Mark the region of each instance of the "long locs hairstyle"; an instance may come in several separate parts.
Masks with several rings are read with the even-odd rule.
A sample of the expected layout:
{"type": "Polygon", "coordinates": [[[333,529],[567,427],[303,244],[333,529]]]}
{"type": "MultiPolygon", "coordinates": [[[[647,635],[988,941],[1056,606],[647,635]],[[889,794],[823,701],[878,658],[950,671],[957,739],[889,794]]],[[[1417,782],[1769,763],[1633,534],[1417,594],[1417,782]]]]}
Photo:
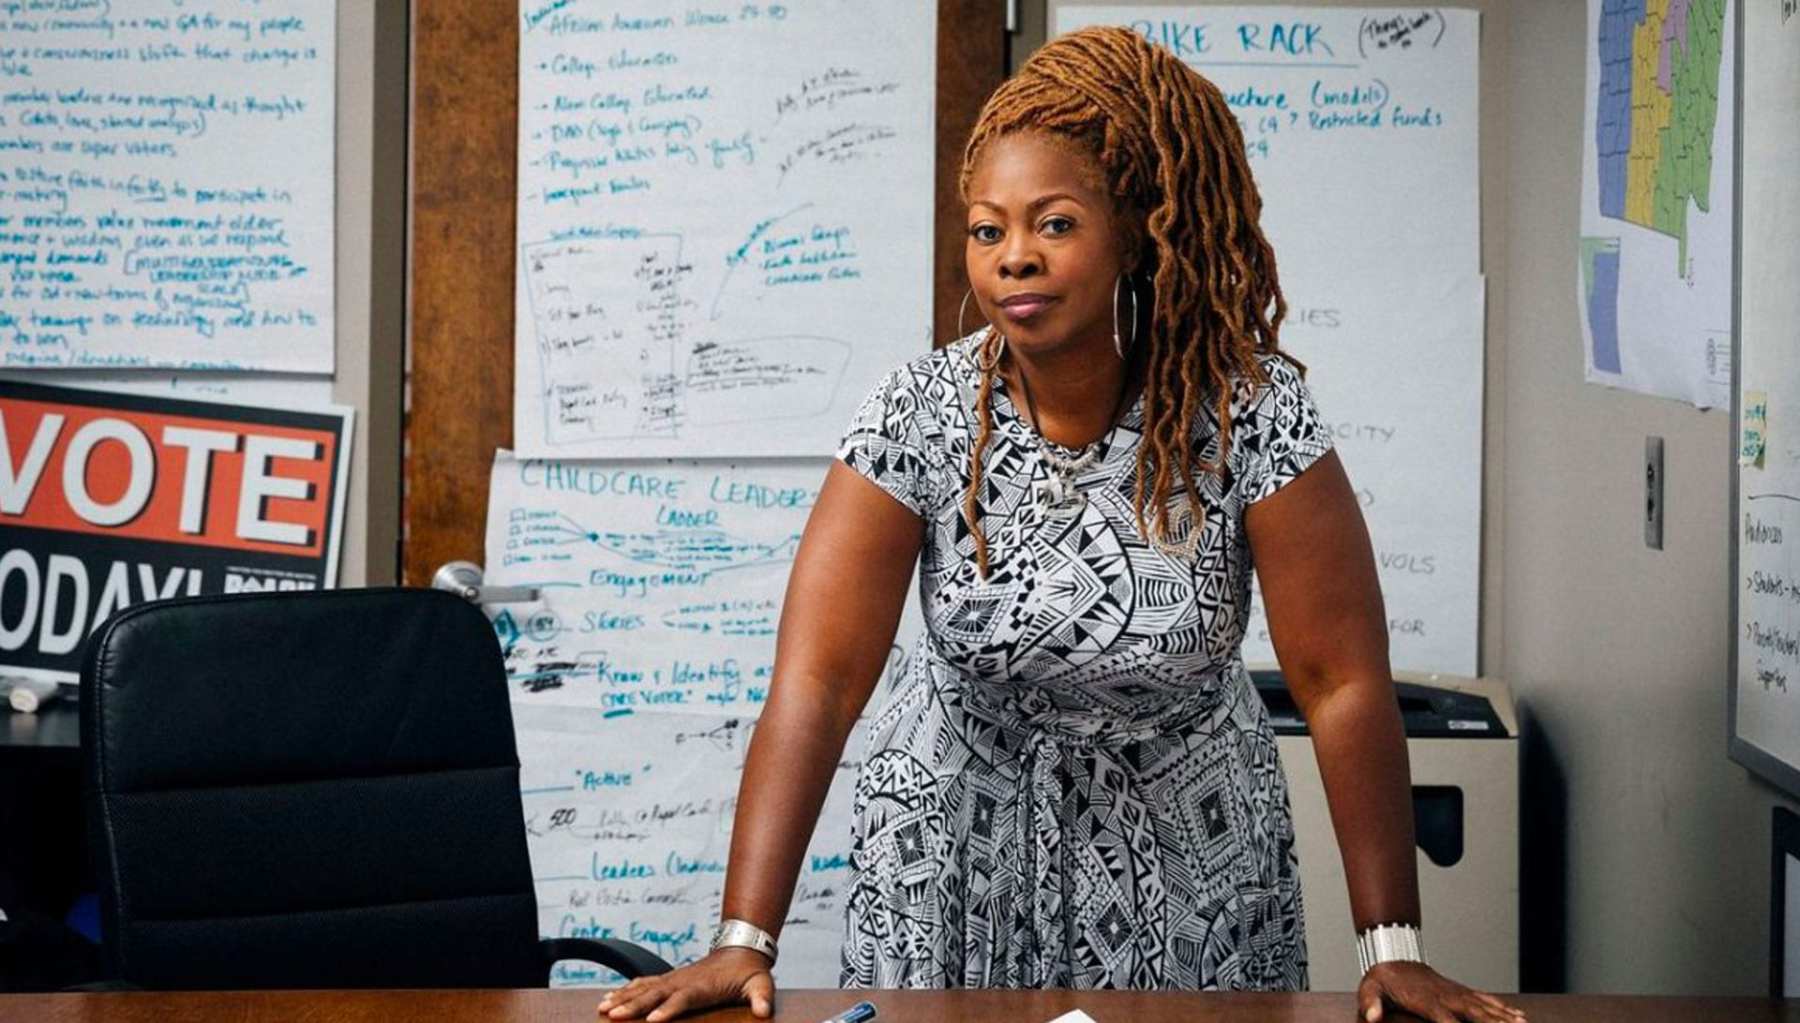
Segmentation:
{"type": "MultiPolygon", "coordinates": [[[[1060,37],[1040,49],[987,100],[967,144],[959,183],[965,200],[972,169],[989,143],[1010,134],[1033,130],[1057,137],[1094,159],[1124,220],[1141,222],[1139,264],[1150,278],[1152,297],[1138,339],[1144,370],[1144,439],[1136,455],[1135,513],[1142,535],[1167,542],[1171,535],[1170,498],[1178,481],[1189,502],[1198,502],[1197,474],[1222,474],[1231,447],[1233,386],[1236,382],[1268,383],[1256,355],[1278,351],[1278,330],[1288,308],[1278,283],[1274,254],[1259,226],[1261,199],[1252,179],[1239,125],[1218,88],[1170,54],[1124,28],[1091,28],[1060,37]],[[1191,442],[1192,427],[1206,401],[1211,401],[1221,429],[1217,461],[1200,459],[1191,442]]],[[[988,546],[979,515],[984,450],[991,436],[990,399],[1002,352],[992,331],[981,353],[976,435],[963,511],[972,532],[979,573],[988,575],[988,546]]],[[[1193,505],[1191,529],[1200,529],[1204,510],[1193,505]]]]}

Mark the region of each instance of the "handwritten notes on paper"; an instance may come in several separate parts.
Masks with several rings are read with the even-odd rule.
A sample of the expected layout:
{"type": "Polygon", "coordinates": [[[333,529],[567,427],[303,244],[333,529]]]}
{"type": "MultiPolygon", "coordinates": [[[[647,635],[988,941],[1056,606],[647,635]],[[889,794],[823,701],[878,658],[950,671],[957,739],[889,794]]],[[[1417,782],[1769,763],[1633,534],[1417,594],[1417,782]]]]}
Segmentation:
{"type": "Polygon", "coordinates": [[[1768,399],[1766,391],[1751,390],[1743,392],[1740,430],[1739,465],[1745,467],[1759,467],[1763,465],[1768,433],[1768,399]]]}
{"type": "MultiPolygon", "coordinates": [[[[795,549],[826,469],[821,460],[720,463],[527,461],[503,452],[495,460],[490,486],[486,559],[489,583],[540,587],[541,601],[491,607],[512,683],[526,808],[544,935],[617,936],[640,941],[677,963],[699,957],[716,918],[743,753],[773,682],[775,631],[795,549]]],[[[853,739],[816,832],[784,936],[780,980],[788,985],[835,986],[842,933],[842,899],[857,741],[853,739]]],[[[904,671],[905,652],[922,627],[910,606],[889,657],[883,689],[904,671]]],[[[567,963],[557,977],[564,984],[606,979],[567,963]]]]}
{"type": "Polygon", "coordinates": [[[1239,122],[1264,204],[1262,224],[1277,254],[1284,285],[1369,265],[1420,273],[1476,274],[1480,271],[1478,151],[1478,13],[1472,10],[1233,6],[1081,6],[1058,7],[1055,26],[1060,33],[1091,25],[1123,25],[1164,47],[1218,86],[1239,122]]]}
{"type": "Polygon", "coordinates": [[[141,0],[128,4],[48,0],[0,1],[0,365],[7,367],[246,369],[323,373],[333,369],[333,284],[335,8],[332,0],[141,0]]]}
{"type": "MultiPolygon", "coordinates": [[[[1481,277],[1409,279],[1363,275],[1304,292],[1289,291],[1290,317],[1282,332],[1283,346],[1308,366],[1307,379],[1337,452],[1346,467],[1368,526],[1388,622],[1390,658],[1396,667],[1474,676],[1478,619],[1482,421],[1480,404],[1466,396],[1482,392],[1484,288],[1481,277]],[[1379,350],[1383,371],[1371,375],[1365,364],[1379,350]]],[[[1260,592],[1256,592],[1243,649],[1246,662],[1275,662],[1260,592]]]]}
{"type": "Polygon", "coordinates": [[[515,444],[521,455],[537,457],[827,455],[867,387],[887,368],[923,348],[929,335],[936,5],[849,0],[828,4],[701,1],[676,8],[605,0],[521,0],[515,444]]]}
{"type": "Polygon", "coordinates": [[[518,460],[504,454],[496,459],[490,486],[487,563],[490,581],[541,587],[542,603],[501,608],[496,622],[520,701],[625,713],[653,710],[755,717],[768,695],[779,607],[795,549],[824,474],[820,464],[706,468],[658,463],[608,464],[518,460]]]}
{"type": "Polygon", "coordinates": [[[1792,514],[1784,505],[1800,502],[1794,495],[1765,491],[1743,495],[1739,558],[1744,577],[1740,585],[1740,617],[1744,621],[1739,639],[1740,688],[1746,680],[1753,681],[1764,692],[1788,693],[1791,678],[1800,676],[1800,581],[1800,568],[1785,540],[1792,514]]]}
{"type": "MultiPolygon", "coordinates": [[[[541,586],[541,602],[500,610],[495,619],[512,680],[543,933],[631,938],[679,964],[701,956],[717,916],[743,755],[773,680],[775,630],[796,545],[825,471],[821,460],[745,464],[572,461],[605,457],[827,455],[869,384],[929,339],[935,4],[845,0],[827,5],[701,1],[673,7],[606,0],[524,0],[521,7],[515,443],[527,460],[500,455],[491,480],[487,564],[491,582],[541,586]]],[[[854,739],[801,872],[777,976],[786,985],[835,986],[842,935],[854,739]]],[[[555,981],[584,984],[608,979],[564,963],[555,981]]],[[[888,675],[904,662],[897,642],[888,675]]]]}
{"type": "MultiPolygon", "coordinates": [[[[1275,251],[1289,311],[1281,343],[1301,360],[1368,522],[1388,614],[1391,658],[1395,668],[1474,675],[1477,669],[1482,436],[1484,286],[1480,274],[1478,162],[1478,15],[1470,10],[1231,6],[1063,6],[1056,11],[1059,32],[1095,24],[1122,25],[1165,47],[1219,87],[1240,125],[1264,208],[1261,223],[1275,251]]],[[[1243,649],[1247,662],[1275,661],[1260,603],[1254,608],[1243,649]]]]}
{"type": "MultiPolygon", "coordinates": [[[[725,869],[744,758],[756,719],[655,712],[616,719],[581,718],[564,711],[514,705],[522,768],[521,790],[540,913],[540,933],[552,937],[622,938],[642,944],[677,966],[703,957],[720,912],[725,869]]],[[[777,982],[788,987],[836,987],[843,936],[852,795],[862,747],[860,729],[839,766],[804,860],[782,935],[777,982]]],[[[616,975],[588,963],[564,962],[553,972],[552,983],[565,986],[616,983],[616,975]]]]}

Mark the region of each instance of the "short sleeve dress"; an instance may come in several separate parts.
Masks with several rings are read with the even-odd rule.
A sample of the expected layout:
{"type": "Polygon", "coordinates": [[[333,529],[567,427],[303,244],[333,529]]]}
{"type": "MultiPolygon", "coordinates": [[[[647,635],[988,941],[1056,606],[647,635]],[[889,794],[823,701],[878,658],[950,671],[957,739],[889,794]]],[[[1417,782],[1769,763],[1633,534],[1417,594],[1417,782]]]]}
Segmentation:
{"type": "MultiPolygon", "coordinates": [[[[1139,534],[1133,506],[1141,400],[1102,438],[1098,457],[1074,479],[1086,501],[1051,505],[1037,491],[1048,477],[1035,432],[997,382],[980,511],[990,551],[990,577],[980,579],[962,511],[979,377],[975,336],[922,356],[889,374],[869,395],[844,438],[838,457],[923,518],[920,593],[927,629],[873,719],[856,791],[841,982],[850,987],[1032,987],[1303,990],[1308,980],[1293,823],[1275,737],[1239,653],[1250,603],[1251,557],[1242,521],[1246,506],[1279,490],[1328,450],[1331,443],[1298,370],[1279,355],[1262,358],[1268,384],[1235,388],[1233,441],[1224,477],[1203,476],[1197,553],[1190,562],[1154,548],[1139,534]]],[[[1219,432],[1209,410],[1191,434],[1203,458],[1216,458],[1219,432]]]]}

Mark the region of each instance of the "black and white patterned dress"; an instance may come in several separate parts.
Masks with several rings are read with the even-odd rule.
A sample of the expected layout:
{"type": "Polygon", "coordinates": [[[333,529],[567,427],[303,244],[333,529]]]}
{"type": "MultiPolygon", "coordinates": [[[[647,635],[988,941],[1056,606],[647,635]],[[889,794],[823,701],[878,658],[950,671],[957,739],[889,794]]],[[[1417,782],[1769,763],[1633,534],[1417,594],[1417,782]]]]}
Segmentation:
{"type": "MultiPolygon", "coordinates": [[[[875,716],[856,792],[842,981],[848,987],[1083,987],[1300,990],[1306,987],[1306,954],[1292,820],[1275,738],[1239,656],[1250,602],[1251,558],[1242,522],[1245,508],[1293,479],[1331,447],[1309,393],[1291,362],[1265,357],[1269,386],[1237,388],[1232,447],[1224,480],[1202,477],[1205,513],[1196,559],[1187,564],[1149,545],[1136,527],[1133,499],[1141,399],[1102,440],[1099,457],[1075,478],[1087,502],[1078,510],[1045,508],[1032,489],[1048,477],[1031,425],[997,382],[981,506],[990,552],[990,578],[979,580],[961,508],[973,436],[977,338],[970,337],[890,372],[863,404],[840,449],[839,458],[924,518],[920,590],[927,627],[901,680],[875,716]]],[[[1217,429],[1209,411],[1192,433],[1205,458],[1217,455],[1217,429]]]]}

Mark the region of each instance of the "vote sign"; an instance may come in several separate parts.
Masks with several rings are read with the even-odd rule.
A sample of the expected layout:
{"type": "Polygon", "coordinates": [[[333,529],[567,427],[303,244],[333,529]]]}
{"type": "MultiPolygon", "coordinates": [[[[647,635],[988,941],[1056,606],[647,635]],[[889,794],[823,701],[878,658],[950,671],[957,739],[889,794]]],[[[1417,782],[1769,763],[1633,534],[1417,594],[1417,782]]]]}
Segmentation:
{"type": "Polygon", "coordinates": [[[111,614],[145,600],[219,593],[320,588],[334,585],[351,436],[351,409],[295,411],[121,394],[0,381],[0,670],[73,681],[85,637],[111,614]]]}

